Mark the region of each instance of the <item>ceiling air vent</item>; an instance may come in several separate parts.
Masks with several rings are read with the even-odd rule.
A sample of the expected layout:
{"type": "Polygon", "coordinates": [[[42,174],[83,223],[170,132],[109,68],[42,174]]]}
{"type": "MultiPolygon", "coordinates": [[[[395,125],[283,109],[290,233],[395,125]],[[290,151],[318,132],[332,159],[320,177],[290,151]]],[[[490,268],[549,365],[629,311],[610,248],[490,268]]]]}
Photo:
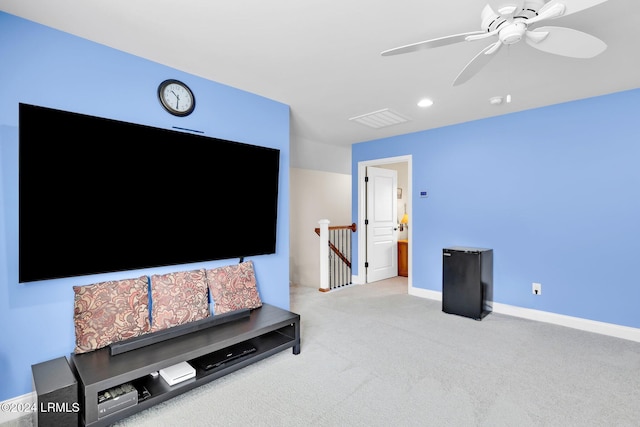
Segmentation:
{"type": "Polygon", "coordinates": [[[384,109],[373,112],[350,118],[349,120],[360,123],[369,127],[376,129],[410,121],[410,119],[390,109],[384,109]]]}

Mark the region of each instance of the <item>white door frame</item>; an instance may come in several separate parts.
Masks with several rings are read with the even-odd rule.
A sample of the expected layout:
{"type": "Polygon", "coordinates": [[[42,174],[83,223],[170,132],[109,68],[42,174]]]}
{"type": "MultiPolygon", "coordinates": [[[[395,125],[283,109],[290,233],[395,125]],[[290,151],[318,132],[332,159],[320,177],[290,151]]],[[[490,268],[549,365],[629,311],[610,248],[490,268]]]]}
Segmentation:
{"type": "MultiPolygon", "coordinates": [[[[357,179],[358,203],[358,207],[357,230],[363,230],[357,234],[358,238],[358,275],[353,277],[354,283],[363,284],[367,283],[365,266],[366,256],[366,228],[365,224],[366,202],[366,189],[364,185],[364,181],[366,174],[366,168],[369,166],[381,166],[385,164],[406,162],[408,166],[408,176],[407,193],[408,195],[407,210],[410,220],[413,218],[412,209],[413,192],[412,189],[412,155],[401,156],[371,160],[358,162],[358,175],[357,179]]],[[[409,267],[408,274],[408,287],[412,288],[412,231],[413,227],[409,223],[408,232],[408,263],[409,267]]]]}

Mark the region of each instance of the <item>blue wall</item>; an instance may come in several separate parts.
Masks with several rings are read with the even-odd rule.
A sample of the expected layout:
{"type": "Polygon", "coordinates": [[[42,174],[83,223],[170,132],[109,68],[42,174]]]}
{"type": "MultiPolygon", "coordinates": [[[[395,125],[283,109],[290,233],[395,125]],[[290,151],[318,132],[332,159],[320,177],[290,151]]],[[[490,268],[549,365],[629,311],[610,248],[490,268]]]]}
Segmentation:
{"type": "MultiPolygon", "coordinates": [[[[74,347],[73,304],[73,286],[151,274],[236,263],[238,259],[45,281],[18,285],[17,235],[18,187],[18,103],[22,102],[164,128],[179,127],[203,131],[205,135],[281,149],[280,191],[278,209],[277,254],[253,258],[260,293],[264,302],[289,309],[289,194],[289,106],[201,78],[0,12],[0,94],[0,283],[0,401],[31,392],[31,365],[71,353],[74,347]],[[168,78],[176,78],[187,83],[195,93],[197,102],[195,113],[185,118],[172,117],[161,108],[156,93],[159,83],[168,78]]],[[[229,207],[231,219],[233,207],[229,207]]]]}
{"type": "MultiPolygon", "coordinates": [[[[640,328],[640,284],[636,270],[640,240],[640,131],[639,123],[640,90],[634,90],[395,137],[356,144],[352,147],[352,174],[357,177],[358,162],[412,154],[412,243],[413,256],[412,279],[414,287],[438,291],[442,290],[442,247],[457,246],[492,248],[494,252],[494,301],[506,304],[621,325],[640,328]],[[542,282],[542,296],[532,295],[531,282],[542,282]],[[420,190],[428,190],[429,198],[419,198],[420,190]]],[[[358,219],[357,182],[353,179],[353,222],[358,219]]],[[[356,246],[354,253],[356,261],[359,251],[356,246]]]]}

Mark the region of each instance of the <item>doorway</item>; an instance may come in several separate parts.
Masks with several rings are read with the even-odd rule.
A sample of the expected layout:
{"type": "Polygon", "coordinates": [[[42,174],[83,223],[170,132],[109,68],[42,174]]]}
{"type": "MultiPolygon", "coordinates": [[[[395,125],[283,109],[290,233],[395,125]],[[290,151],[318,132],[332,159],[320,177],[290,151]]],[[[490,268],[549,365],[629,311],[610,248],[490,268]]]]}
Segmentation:
{"type": "MultiPolygon", "coordinates": [[[[364,223],[367,218],[367,194],[365,180],[367,173],[367,167],[386,168],[396,168],[398,165],[406,170],[406,179],[401,178],[397,188],[403,193],[398,192],[398,216],[396,224],[402,216],[406,212],[410,221],[412,217],[412,155],[402,156],[378,159],[360,162],[358,164],[358,183],[357,187],[358,195],[358,230],[367,230],[367,225],[364,223]]],[[[368,276],[366,263],[370,262],[367,255],[367,248],[369,243],[367,237],[367,232],[358,233],[358,271],[357,282],[363,284],[372,282],[368,276]]],[[[407,279],[408,289],[412,286],[411,272],[413,264],[412,259],[412,228],[410,223],[405,232],[407,243],[407,252],[408,262],[407,279]]]]}

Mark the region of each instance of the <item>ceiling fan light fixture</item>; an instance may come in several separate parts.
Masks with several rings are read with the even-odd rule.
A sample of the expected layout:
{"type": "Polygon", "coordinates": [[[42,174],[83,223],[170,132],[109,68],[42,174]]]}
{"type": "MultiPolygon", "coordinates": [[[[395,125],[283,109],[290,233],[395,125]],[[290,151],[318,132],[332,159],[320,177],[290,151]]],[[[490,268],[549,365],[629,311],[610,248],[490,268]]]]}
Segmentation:
{"type": "Polygon", "coordinates": [[[427,108],[433,105],[434,102],[431,99],[427,98],[423,98],[416,104],[420,107],[423,108],[427,108]]]}
{"type": "Polygon", "coordinates": [[[523,22],[515,22],[502,29],[499,34],[499,38],[502,43],[506,45],[510,45],[518,42],[522,39],[525,34],[527,27],[523,22]]]}

